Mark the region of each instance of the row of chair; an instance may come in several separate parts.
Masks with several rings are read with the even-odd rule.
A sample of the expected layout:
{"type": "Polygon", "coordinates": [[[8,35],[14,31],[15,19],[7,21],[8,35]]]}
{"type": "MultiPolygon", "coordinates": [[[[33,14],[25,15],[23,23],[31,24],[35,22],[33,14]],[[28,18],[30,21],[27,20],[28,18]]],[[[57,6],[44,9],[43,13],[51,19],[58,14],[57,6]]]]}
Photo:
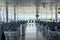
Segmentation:
{"type": "Polygon", "coordinates": [[[39,26],[42,28],[39,29],[43,29],[42,30],[43,34],[42,32],[43,36],[44,36],[48,39],[46,40],[60,40],[60,34],[59,36],[60,32],[60,22],[51,22],[40,21],[36,23],[38,23],[43,26],[39,26]]]}
{"type": "Polygon", "coordinates": [[[22,24],[24,24],[28,22],[26,21],[10,21],[12,22],[8,22],[4,23],[6,22],[2,23],[3,27],[3,30],[8,31],[10,28],[12,31],[16,31],[17,27],[18,27],[22,24]]]}
{"type": "MultiPolygon", "coordinates": [[[[55,31],[55,28],[60,29],[60,22],[49,22],[42,21],[38,22],[40,25],[47,26],[49,28],[50,28],[51,31],[55,31]]],[[[57,29],[57,31],[58,31],[58,30],[57,29]]]]}

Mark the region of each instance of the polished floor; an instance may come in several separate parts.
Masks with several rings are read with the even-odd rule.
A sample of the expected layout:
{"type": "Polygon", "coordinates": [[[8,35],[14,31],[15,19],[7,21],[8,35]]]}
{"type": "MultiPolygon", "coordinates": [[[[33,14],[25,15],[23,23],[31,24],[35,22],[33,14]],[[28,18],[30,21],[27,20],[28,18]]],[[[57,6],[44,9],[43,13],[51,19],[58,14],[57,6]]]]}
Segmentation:
{"type": "Polygon", "coordinates": [[[36,26],[36,23],[27,23],[27,25],[25,31],[25,36],[21,36],[20,39],[21,40],[47,40],[43,37],[42,33],[38,30],[38,26],[40,25],[36,26]]]}

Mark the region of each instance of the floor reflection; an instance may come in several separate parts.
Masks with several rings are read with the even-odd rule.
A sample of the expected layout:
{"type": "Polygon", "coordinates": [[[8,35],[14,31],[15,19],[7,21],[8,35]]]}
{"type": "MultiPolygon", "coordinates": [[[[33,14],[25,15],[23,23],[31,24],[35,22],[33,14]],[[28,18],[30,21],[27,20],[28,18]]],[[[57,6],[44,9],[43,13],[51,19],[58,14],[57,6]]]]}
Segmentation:
{"type": "Polygon", "coordinates": [[[31,23],[27,24],[27,26],[25,31],[26,35],[28,33],[36,33],[36,29],[37,31],[35,24],[36,23],[31,23]]]}
{"type": "Polygon", "coordinates": [[[25,40],[35,40],[36,38],[36,32],[37,30],[35,26],[35,23],[29,23],[27,26],[25,33],[25,40]]]}
{"type": "Polygon", "coordinates": [[[42,34],[38,31],[37,33],[37,28],[35,23],[28,23],[25,31],[25,36],[22,36],[22,40],[43,40],[42,34]]]}

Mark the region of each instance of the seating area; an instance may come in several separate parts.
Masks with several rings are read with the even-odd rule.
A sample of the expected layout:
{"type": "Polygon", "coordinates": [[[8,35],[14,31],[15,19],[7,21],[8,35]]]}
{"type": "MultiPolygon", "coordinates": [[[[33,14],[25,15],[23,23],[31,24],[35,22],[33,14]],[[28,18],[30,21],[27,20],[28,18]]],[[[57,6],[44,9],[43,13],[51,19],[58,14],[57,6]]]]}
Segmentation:
{"type": "Polygon", "coordinates": [[[0,40],[46,40],[44,39],[49,40],[60,40],[60,0],[0,0],[0,40]]]}
{"type": "Polygon", "coordinates": [[[18,22],[14,21],[10,21],[12,22],[8,22],[4,23],[6,22],[0,24],[3,25],[3,29],[4,31],[8,31],[10,28],[12,31],[16,31],[17,27],[18,27],[22,24],[24,24],[28,22],[26,21],[16,21],[18,22]],[[13,28],[14,28],[14,29],[13,30],[13,28]]]}
{"type": "Polygon", "coordinates": [[[49,22],[42,21],[38,22],[35,23],[38,23],[43,26],[40,26],[40,29],[43,29],[39,31],[41,31],[43,36],[48,40],[60,40],[60,34],[59,36],[60,32],[60,22],[49,22]]]}
{"type": "MultiPolygon", "coordinates": [[[[5,39],[6,37],[9,37],[7,36],[9,34],[11,33],[9,31],[11,31],[12,34],[16,34],[16,31],[18,32],[17,30],[17,28],[19,28],[21,24],[26,24],[27,23],[27,21],[18,21],[16,22],[16,21],[11,21],[11,22],[8,22],[8,23],[6,22],[6,23],[5,22],[2,22],[0,23],[0,39],[1,39],[3,32],[5,35],[2,36],[5,36],[5,39]],[[7,34],[7,35],[6,35],[7,34]]],[[[15,36],[18,37],[15,35],[15,36]]],[[[14,36],[14,35],[13,35],[14,36]]],[[[10,37],[10,36],[9,36],[10,37]]],[[[3,38],[4,39],[4,38],[3,38]]]]}

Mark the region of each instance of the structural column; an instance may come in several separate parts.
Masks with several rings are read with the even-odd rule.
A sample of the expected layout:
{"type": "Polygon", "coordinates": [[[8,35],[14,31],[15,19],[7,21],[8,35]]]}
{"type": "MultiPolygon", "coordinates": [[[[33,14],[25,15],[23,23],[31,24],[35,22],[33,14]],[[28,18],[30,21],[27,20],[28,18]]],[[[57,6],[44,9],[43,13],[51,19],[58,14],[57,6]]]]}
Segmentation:
{"type": "Polygon", "coordinates": [[[14,19],[16,22],[16,8],[15,10],[16,5],[14,3],[14,19]]]}
{"type": "Polygon", "coordinates": [[[0,21],[2,21],[1,18],[2,20],[1,15],[1,11],[2,3],[0,6],[0,21]]]}
{"type": "Polygon", "coordinates": [[[8,2],[6,2],[6,22],[8,22],[8,2]]]}
{"type": "Polygon", "coordinates": [[[53,12],[52,5],[53,7],[53,3],[52,1],[50,5],[51,17],[51,22],[53,18],[53,12]]]}
{"type": "Polygon", "coordinates": [[[51,21],[52,19],[52,2],[50,5],[51,17],[51,21]]]}
{"type": "Polygon", "coordinates": [[[35,3],[36,7],[36,18],[37,20],[39,16],[38,12],[39,14],[39,9],[38,11],[39,7],[39,0],[36,0],[36,5],[35,3]]]}
{"type": "Polygon", "coordinates": [[[55,3],[55,19],[57,23],[57,0],[55,3]]]}

